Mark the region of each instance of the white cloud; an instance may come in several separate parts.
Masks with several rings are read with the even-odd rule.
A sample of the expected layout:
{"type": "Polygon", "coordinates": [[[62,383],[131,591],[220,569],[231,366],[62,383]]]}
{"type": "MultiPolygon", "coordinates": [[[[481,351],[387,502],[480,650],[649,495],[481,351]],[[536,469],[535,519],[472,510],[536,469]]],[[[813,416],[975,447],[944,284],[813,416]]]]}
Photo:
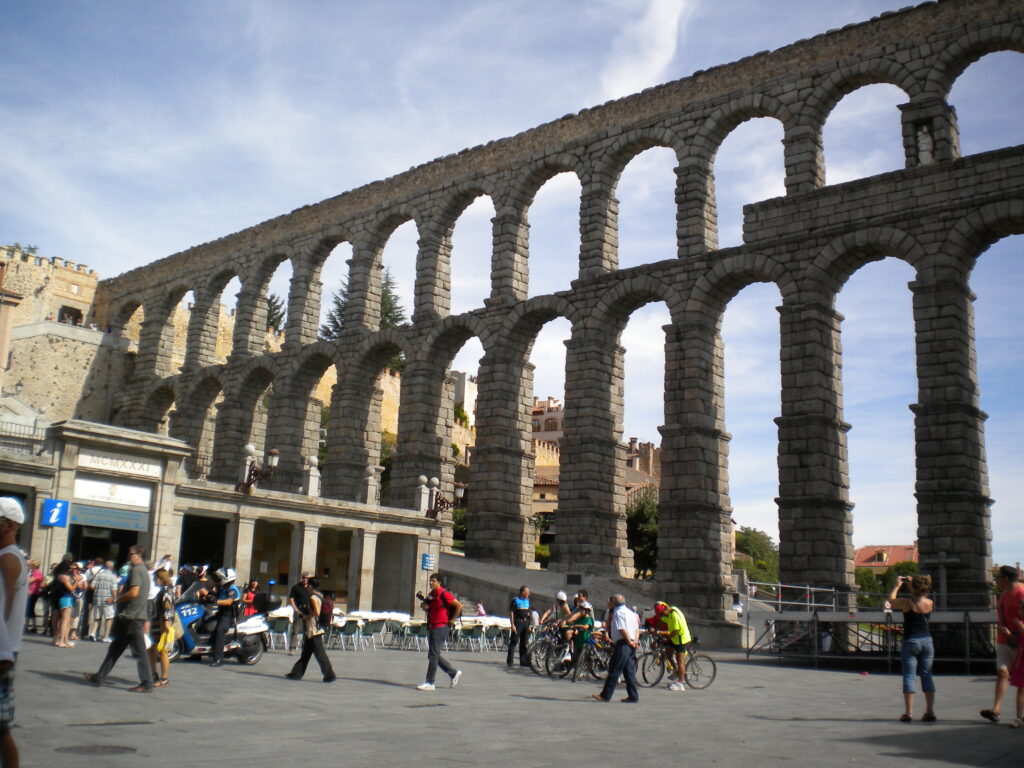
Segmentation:
{"type": "Polygon", "coordinates": [[[606,100],[622,97],[660,83],[665,79],[665,73],[676,52],[680,25],[694,13],[693,3],[682,0],[650,0],[646,10],[641,17],[625,24],[613,44],[611,56],[600,75],[601,99],[606,100]]]}

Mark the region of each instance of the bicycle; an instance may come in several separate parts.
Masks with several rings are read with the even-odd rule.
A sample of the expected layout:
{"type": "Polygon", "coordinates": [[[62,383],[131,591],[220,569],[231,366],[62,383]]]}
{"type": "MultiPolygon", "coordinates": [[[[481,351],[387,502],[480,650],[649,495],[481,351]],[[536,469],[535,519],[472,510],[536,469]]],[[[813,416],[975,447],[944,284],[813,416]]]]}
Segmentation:
{"type": "Polygon", "coordinates": [[[553,647],[561,641],[557,623],[550,623],[541,627],[537,635],[528,647],[527,654],[531,669],[538,675],[546,672],[546,663],[553,647]]]}
{"type": "Polygon", "coordinates": [[[604,635],[594,632],[581,649],[573,669],[573,682],[577,681],[586,674],[598,681],[602,681],[607,677],[611,662],[612,650],[604,635]]]}
{"type": "MultiPolygon", "coordinates": [[[[662,642],[661,647],[643,654],[638,663],[639,670],[638,684],[647,687],[653,687],[660,683],[667,669],[672,677],[676,675],[675,651],[669,644],[662,642]]],[[[686,663],[685,684],[696,690],[705,689],[713,683],[717,673],[717,665],[710,656],[697,652],[699,641],[696,637],[686,646],[686,663]]]]}

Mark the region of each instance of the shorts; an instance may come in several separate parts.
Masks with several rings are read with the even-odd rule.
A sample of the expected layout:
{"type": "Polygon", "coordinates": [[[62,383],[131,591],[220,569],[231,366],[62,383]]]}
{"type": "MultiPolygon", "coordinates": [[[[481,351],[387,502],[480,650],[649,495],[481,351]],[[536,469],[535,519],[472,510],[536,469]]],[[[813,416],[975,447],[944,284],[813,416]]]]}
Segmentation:
{"type": "Polygon", "coordinates": [[[91,611],[91,617],[93,621],[108,620],[114,618],[114,606],[111,604],[99,603],[101,604],[93,604],[91,611]]]}
{"type": "Polygon", "coordinates": [[[1016,649],[1012,648],[1007,644],[1000,644],[996,643],[996,667],[997,671],[1001,669],[1011,669],[1014,664],[1014,660],[1017,652],[1016,649]]]}
{"type": "Polygon", "coordinates": [[[690,642],[680,644],[672,643],[671,644],[673,648],[676,653],[684,653],[690,642]]]}
{"type": "Polygon", "coordinates": [[[73,595],[66,595],[58,598],[58,609],[72,608],[75,603],[75,599],[73,595]]]}
{"type": "Polygon", "coordinates": [[[14,668],[12,667],[4,678],[0,682],[0,734],[10,730],[14,723],[15,701],[13,680],[14,676],[14,668]]]}
{"type": "Polygon", "coordinates": [[[175,639],[175,631],[173,626],[168,626],[160,636],[156,646],[158,653],[170,652],[174,645],[175,639]]]}

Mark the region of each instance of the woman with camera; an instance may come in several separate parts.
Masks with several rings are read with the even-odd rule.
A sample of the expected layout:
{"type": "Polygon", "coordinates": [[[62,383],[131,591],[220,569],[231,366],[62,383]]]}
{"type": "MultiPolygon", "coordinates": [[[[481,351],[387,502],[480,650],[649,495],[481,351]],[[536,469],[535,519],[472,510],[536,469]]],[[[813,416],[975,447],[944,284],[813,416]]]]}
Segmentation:
{"type": "Polygon", "coordinates": [[[929,626],[929,618],[933,610],[933,601],[928,597],[932,584],[931,576],[925,575],[912,576],[899,576],[888,598],[892,608],[903,612],[903,635],[901,656],[905,712],[900,718],[900,722],[911,722],[915,689],[915,676],[919,673],[926,703],[926,711],[922,718],[923,722],[936,722],[934,710],[935,689],[932,673],[934,657],[934,648],[929,626]],[[896,597],[903,585],[909,586],[911,597],[896,597]]]}

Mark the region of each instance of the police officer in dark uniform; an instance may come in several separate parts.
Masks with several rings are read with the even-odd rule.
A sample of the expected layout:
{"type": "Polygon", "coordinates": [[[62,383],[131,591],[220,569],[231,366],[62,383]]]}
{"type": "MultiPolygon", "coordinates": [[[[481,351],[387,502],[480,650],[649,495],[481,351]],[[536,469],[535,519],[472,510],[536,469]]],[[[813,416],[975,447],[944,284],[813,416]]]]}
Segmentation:
{"type": "Polygon", "coordinates": [[[240,590],[235,583],[236,573],[233,568],[221,568],[216,571],[214,575],[219,585],[216,591],[215,603],[218,607],[217,620],[212,639],[212,666],[217,667],[223,665],[227,631],[234,624],[236,605],[240,604],[242,595],[240,590]]]}
{"type": "Polygon", "coordinates": [[[509,618],[512,631],[510,636],[507,653],[507,666],[512,667],[515,654],[515,650],[518,644],[520,666],[530,666],[527,651],[532,620],[530,601],[530,589],[524,585],[520,589],[518,594],[511,599],[509,606],[509,618]]]}

